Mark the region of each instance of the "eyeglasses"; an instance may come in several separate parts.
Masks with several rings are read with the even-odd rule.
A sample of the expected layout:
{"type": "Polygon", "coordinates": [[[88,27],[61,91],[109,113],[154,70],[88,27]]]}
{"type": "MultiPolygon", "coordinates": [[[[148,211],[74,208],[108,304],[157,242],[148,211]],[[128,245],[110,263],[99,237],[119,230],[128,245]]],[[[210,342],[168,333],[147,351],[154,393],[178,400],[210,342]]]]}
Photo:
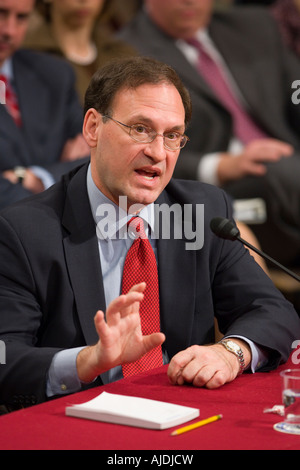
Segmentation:
{"type": "Polygon", "coordinates": [[[153,141],[158,135],[163,137],[164,147],[169,150],[175,151],[184,147],[189,139],[187,136],[175,131],[170,131],[163,134],[160,134],[156,132],[151,128],[139,123],[130,126],[123,123],[107,115],[102,116],[109,119],[120,125],[129,129],[128,133],[131,138],[137,142],[144,143],[149,143],[153,141]]]}

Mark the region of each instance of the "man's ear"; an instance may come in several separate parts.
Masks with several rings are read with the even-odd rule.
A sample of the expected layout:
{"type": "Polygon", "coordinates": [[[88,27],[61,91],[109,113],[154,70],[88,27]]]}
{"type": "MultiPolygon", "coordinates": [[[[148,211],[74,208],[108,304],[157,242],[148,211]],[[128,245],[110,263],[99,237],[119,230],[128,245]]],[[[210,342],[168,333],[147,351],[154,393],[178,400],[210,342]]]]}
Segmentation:
{"type": "Polygon", "coordinates": [[[98,135],[99,125],[101,119],[101,115],[93,108],[90,108],[86,113],[84,119],[83,126],[83,130],[82,132],[85,139],[90,148],[93,148],[97,146],[98,135]]]}

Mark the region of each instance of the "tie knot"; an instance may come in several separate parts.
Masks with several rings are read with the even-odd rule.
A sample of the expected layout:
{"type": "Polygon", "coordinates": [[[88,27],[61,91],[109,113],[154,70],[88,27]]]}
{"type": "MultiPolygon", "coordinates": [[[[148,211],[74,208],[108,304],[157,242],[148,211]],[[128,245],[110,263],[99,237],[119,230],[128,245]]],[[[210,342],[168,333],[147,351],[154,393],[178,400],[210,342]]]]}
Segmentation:
{"type": "Polygon", "coordinates": [[[5,82],[3,83],[7,84],[7,79],[5,75],[1,74],[0,75],[0,81],[5,82]]]}
{"type": "Polygon", "coordinates": [[[191,38],[186,40],[186,43],[189,44],[201,52],[204,52],[204,49],[202,44],[201,41],[195,38],[191,38]]]}
{"type": "Polygon", "coordinates": [[[195,38],[191,38],[191,39],[186,40],[186,42],[196,49],[198,52],[200,56],[200,58],[211,61],[212,59],[213,61],[212,55],[203,44],[201,41],[195,38]]]}
{"type": "Polygon", "coordinates": [[[128,231],[131,235],[132,238],[140,238],[144,239],[147,238],[146,233],[145,235],[144,224],[143,219],[139,217],[132,217],[128,223],[128,231]]]}

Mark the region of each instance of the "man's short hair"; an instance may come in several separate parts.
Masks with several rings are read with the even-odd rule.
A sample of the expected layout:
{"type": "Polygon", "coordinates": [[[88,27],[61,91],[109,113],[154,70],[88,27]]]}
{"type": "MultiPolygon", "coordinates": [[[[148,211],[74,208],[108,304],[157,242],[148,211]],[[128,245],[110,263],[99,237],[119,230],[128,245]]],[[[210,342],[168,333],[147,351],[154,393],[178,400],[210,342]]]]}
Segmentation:
{"type": "Polygon", "coordinates": [[[190,94],[173,68],[166,64],[151,58],[143,57],[134,57],[119,59],[114,59],[99,69],[93,76],[85,95],[84,112],[85,114],[89,108],[94,108],[103,115],[111,115],[113,102],[116,94],[123,89],[135,89],[142,85],[149,84],[156,85],[164,83],[173,85],[178,91],[181,97],[185,111],[185,125],[187,126],[191,118],[192,108],[190,94]]]}

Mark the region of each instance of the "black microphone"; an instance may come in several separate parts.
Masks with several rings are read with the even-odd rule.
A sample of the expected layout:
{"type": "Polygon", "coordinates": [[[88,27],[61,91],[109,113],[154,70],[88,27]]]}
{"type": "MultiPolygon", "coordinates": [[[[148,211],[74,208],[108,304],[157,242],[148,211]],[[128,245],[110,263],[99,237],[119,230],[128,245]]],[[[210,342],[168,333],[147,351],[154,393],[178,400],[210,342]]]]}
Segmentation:
{"type": "Polygon", "coordinates": [[[240,237],[240,232],[233,222],[228,219],[220,217],[217,217],[212,219],[210,223],[210,227],[213,233],[219,237],[225,239],[232,240],[238,240],[262,257],[274,264],[296,280],[300,282],[300,277],[278,262],[240,237]]]}

